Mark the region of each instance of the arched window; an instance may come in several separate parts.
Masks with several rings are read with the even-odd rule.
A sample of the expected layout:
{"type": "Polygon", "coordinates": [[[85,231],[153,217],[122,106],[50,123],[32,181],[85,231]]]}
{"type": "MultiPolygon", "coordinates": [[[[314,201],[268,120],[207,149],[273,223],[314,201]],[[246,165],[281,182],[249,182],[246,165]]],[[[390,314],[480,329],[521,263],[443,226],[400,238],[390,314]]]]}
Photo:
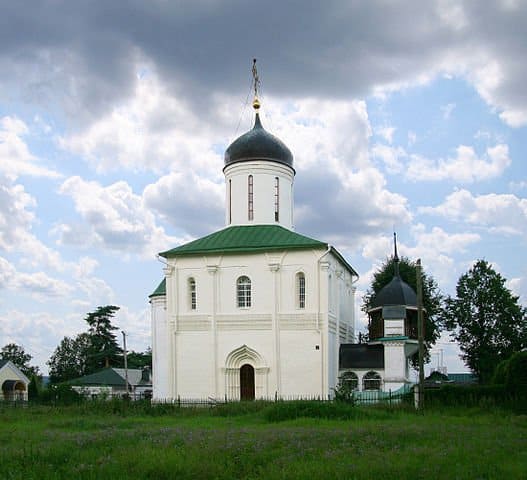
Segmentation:
{"type": "Polygon", "coordinates": [[[189,301],[189,305],[191,310],[196,310],[197,306],[196,291],[196,283],[194,278],[189,278],[188,283],[189,301]]]}
{"type": "Polygon", "coordinates": [[[305,309],[306,299],[306,286],[305,275],[302,271],[296,274],[296,297],[297,308],[301,309],[305,309]]]}
{"type": "Polygon", "coordinates": [[[358,390],[358,378],[356,374],[354,372],[350,371],[346,371],[341,375],[340,380],[341,385],[348,391],[358,390]]]}
{"type": "Polygon", "coordinates": [[[245,308],[251,306],[251,280],[246,276],[240,276],[237,281],[237,304],[239,308],[245,308]]]}
{"type": "Polygon", "coordinates": [[[363,380],[363,390],[380,390],[381,388],[381,384],[382,380],[380,375],[376,372],[372,371],[369,371],[364,375],[363,380]]]}
{"type": "Polygon", "coordinates": [[[233,223],[232,222],[232,181],[233,180],[229,179],[228,195],[228,199],[229,217],[229,224],[233,223]]]}
{"type": "Polygon", "coordinates": [[[254,216],[254,193],[253,176],[249,174],[248,179],[248,220],[253,220],[254,216]]]}
{"type": "Polygon", "coordinates": [[[279,221],[279,178],[275,176],[275,182],[274,203],[274,211],[275,221],[279,221]]]}

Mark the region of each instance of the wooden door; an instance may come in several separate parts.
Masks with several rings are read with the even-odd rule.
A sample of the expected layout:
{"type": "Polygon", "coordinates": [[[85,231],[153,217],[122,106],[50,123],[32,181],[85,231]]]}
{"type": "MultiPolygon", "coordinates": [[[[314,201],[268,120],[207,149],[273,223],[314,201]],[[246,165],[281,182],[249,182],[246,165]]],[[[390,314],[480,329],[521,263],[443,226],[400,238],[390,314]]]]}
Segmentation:
{"type": "Polygon", "coordinates": [[[244,364],[240,369],[240,400],[255,400],[255,377],[254,368],[248,364],[244,364]]]}

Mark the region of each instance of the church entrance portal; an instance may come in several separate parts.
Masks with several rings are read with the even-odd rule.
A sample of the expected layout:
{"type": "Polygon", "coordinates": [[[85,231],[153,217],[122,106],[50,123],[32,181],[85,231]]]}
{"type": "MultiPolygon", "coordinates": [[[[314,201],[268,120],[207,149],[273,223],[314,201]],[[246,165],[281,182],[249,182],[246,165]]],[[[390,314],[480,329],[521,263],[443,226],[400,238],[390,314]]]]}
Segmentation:
{"type": "Polygon", "coordinates": [[[253,367],[248,364],[243,364],[240,369],[240,400],[255,400],[255,372],[253,367]]]}

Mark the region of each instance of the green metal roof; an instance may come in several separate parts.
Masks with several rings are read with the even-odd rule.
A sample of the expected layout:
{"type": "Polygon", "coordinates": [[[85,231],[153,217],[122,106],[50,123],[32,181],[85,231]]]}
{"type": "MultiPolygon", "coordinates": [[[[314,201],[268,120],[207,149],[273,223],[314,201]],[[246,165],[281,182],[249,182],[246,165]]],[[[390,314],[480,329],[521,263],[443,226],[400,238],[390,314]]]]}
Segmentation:
{"type": "Polygon", "coordinates": [[[166,278],[163,278],[163,279],[155,290],[149,297],[149,298],[157,296],[162,296],[166,295],[166,278]]]}
{"type": "Polygon", "coordinates": [[[328,244],[299,234],[277,225],[261,225],[245,226],[231,226],[170,250],[160,253],[161,257],[170,258],[180,256],[187,256],[209,254],[245,253],[278,250],[287,250],[317,248],[327,248],[328,244]]]}
{"type": "MultiPolygon", "coordinates": [[[[255,225],[232,226],[159,254],[161,256],[167,258],[202,255],[223,254],[252,253],[281,250],[298,250],[315,248],[320,249],[327,249],[329,244],[299,234],[277,225],[255,225]]],[[[359,275],[335,248],[331,247],[330,252],[336,256],[355,277],[359,275]]],[[[166,282],[164,278],[150,297],[166,295],[166,282]]]]}
{"type": "Polygon", "coordinates": [[[124,378],[120,375],[112,368],[106,368],[93,374],[87,375],[67,382],[74,385],[93,385],[116,386],[125,386],[125,382],[124,378]]]}

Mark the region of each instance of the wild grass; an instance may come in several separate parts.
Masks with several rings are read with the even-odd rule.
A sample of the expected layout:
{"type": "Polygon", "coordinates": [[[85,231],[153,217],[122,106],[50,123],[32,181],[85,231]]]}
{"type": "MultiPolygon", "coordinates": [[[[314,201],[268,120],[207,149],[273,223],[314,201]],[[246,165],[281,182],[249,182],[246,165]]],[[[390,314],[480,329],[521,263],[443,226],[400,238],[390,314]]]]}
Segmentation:
{"type": "Polygon", "coordinates": [[[213,408],[175,408],[170,405],[161,405],[150,409],[145,405],[95,403],[69,407],[0,408],[0,479],[173,479],[308,479],[327,478],[366,479],[390,476],[394,478],[521,479],[527,471],[527,416],[460,408],[419,414],[400,408],[364,408],[339,406],[332,411],[332,403],[294,402],[231,404],[213,408]]]}

